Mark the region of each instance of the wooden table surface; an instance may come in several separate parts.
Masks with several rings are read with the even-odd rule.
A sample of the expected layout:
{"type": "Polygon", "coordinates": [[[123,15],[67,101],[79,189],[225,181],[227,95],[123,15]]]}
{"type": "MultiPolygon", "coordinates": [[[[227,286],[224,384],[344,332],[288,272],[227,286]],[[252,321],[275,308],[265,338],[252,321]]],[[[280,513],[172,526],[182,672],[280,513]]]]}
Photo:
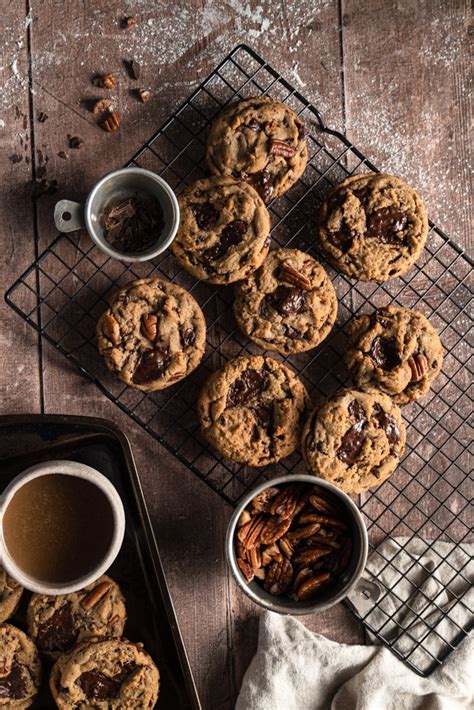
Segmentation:
{"type": "MultiPolygon", "coordinates": [[[[178,0],[174,2],[66,0],[12,0],[2,6],[0,137],[3,195],[0,219],[0,275],[4,290],[55,237],[52,208],[59,197],[82,199],[99,176],[121,165],[234,46],[244,41],[262,55],[319,108],[327,123],[344,131],[378,166],[407,180],[421,192],[433,220],[466,249],[472,234],[469,158],[469,38],[472,33],[467,0],[338,0],[246,0],[178,0]],[[93,87],[90,77],[102,72],[116,72],[120,81],[112,94],[124,117],[122,129],[112,136],[101,131],[88,107],[91,99],[106,93],[93,87]],[[58,183],[58,193],[31,200],[31,179],[42,175],[58,183]],[[123,59],[136,59],[141,65],[140,82],[131,82],[122,66],[123,59]],[[145,106],[137,101],[130,88],[139,85],[151,90],[151,99],[145,106]],[[123,15],[135,15],[139,24],[130,31],[119,28],[123,15]],[[68,134],[84,139],[79,149],[69,148],[68,134]]],[[[115,407],[2,303],[0,339],[3,365],[0,373],[1,411],[89,414],[110,418],[122,426],[131,439],[181,627],[204,708],[232,708],[244,672],[256,648],[258,611],[236,588],[224,563],[223,542],[231,509],[115,407]]],[[[331,638],[348,643],[364,642],[364,634],[345,608],[340,606],[306,621],[307,625],[331,638]]]]}

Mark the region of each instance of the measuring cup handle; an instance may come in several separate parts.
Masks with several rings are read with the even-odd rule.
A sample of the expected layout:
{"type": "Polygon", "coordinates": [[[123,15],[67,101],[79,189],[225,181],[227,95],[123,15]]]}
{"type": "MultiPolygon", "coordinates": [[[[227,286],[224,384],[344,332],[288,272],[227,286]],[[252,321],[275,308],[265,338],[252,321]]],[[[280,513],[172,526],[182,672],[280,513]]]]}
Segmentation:
{"type": "Polygon", "coordinates": [[[84,209],[80,203],[68,200],[61,200],[56,203],[54,210],[54,220],[56,228],[61,232],[65,233],[74,231],[85,228],[83,213],[84,209]]]}

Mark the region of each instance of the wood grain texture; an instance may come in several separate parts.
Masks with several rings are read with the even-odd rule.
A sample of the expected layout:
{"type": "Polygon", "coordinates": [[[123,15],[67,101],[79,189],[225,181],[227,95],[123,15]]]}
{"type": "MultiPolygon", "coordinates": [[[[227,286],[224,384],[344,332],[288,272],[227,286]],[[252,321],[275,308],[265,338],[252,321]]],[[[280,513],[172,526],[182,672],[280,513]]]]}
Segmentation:
{"type": "MultiPolygon", "coordinates": [[[[235,45],[246,41],[318,107],[329,125],[347,130],[354,141],[378,164],[414,182],[442,227],[467,246],[471,215],[468,185],[467,4],[461,1],[408,3],[317,0],[288,3],[269,0],[159,3],[95,2],[32,0],[27,4],[13,1],[2,19],[8,32],[2,51],[4,82],[0,131],[5,199],[0,221],[2,229],[1,282],[5,287],[32,261],[37,243],[42,250],[55,236],[51,210],[57,198],[83,199],[91,185],[103,174],[120,166],[235,45]],[[112,71],[118,77],[117,89],[110,93],[124,117],[122,130],[112,136],[101,131],[88,107],[93,99],[110,95],[91,84],[93,74],[112,71]],[[28,198],[29,180],[38,169],[59,183],[58,193],[33,203],[28,198]],[[128,78],[122,60],[134,58],[142,65],[138,83],[128,78]],[[119,28],[122,14],[136,15],[139,25],[129,33],[119,28]],[[140,105],[133,92],[139,85],[152,90],[150,103],[140,105]],[[80,150],[70,149],[67,134],[84,139],[80,150]],[[12,163],[7,156],[22,153],[22,162],[12,163]],[[48,113],[46,122],[37,121],[38,112],[48,113]]],[[[234,585],[224,562],[224,536],[231,509],[118,410],[48,345],[40,348],[35,335],[11,310],[1,305],[2,329],[2,411],[41,411],[102,416],[116,421],[130,437],[176,608],[204,708],[233,708],[242,676],[256,648],[258,611],[234,585]]],[[[309,628],[346,643],[363,642],[363,631],[342,605],[304,621],[309,628]]]]}

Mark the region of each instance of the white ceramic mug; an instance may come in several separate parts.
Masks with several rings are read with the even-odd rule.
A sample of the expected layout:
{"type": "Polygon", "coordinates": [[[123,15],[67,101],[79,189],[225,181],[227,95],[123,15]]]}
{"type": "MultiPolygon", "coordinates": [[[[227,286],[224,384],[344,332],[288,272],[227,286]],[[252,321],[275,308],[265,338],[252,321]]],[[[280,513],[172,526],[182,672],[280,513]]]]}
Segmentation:
{"type": "Polygon", "coordinates": [[[25,588],[33,592],[51,595],[65,594],[76,591],[96,581],[111,565],[115,559],[122,545],[125,529],[125,514],[121,499],[115,487],[104,475],[91,467],[81,463],[67,460],[56,460],[38,464],[28,468],[13,479],[3,492],[0,499],[0,562],[8,574],[25,588]],[[109,546],[102,559],[86,574],[66,583],[49,582],[44,580],[34,578],[21,569],[9,552],[4,539],[4,515],[15,494],[27,483],[39,477],[51,474],[59,474],[76,477],[88,481],[99,489],[105,497],[110,506],[113,522],[113,529],[109,546]]]}
{"type": "Polygon", "coordinates": [[[180,213],[177,199],[172,189],[165,180],[151,171],[136,167],[128,167],[109,173],[96,183],[87,197],[84,205],[70,200],[61,200],[55,204],[54,219],[56,228],[61,232],[67,233],[85,228],[96,245],[109,256],[124,262],[141,262],[155,258],[170,246],[178,230],[180,213]],[[121,252],[108,243],[104,236],[101,220],[105,206],[112,200],[135,192],[147,193],[159,201],[163,214],[164,225],[158,241],[142,252],[127,253],[121,252]]]}

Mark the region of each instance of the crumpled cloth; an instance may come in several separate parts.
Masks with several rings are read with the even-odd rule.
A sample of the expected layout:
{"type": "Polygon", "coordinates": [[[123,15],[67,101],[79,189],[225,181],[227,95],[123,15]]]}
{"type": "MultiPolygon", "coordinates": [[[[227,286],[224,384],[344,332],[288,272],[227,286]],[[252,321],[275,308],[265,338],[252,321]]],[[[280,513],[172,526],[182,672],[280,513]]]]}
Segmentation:
{"type": "MultiPolygon", "coordinates": [[[[339,644],[309,631],[293,617],[264,612],[260,621],[258,649],[244,677],[235,710],[466,710],[474,708],[474,635],[469,635],[427,679],[419,676],[384,646],[372,645],[364,646],[339,644]]],[[[350,600],[373,627],[396,644],[400,651],[411,655],[410,660],[422,666],[431,656],[417,646],[419,639],[433,655],[440,650],[441,639],[452,640],[458,633],[456,622],[462,625],[471,617],[472,591],[469,586],[472,545],[455,546],[451,543],[437,542],[432,546],[417,539],[398,538],[384,541],[370,557],[364,575],[366,579],[390,582],[391,593],[380,596],[377,605],[357,593],[351,594],[350,600]]]]}

